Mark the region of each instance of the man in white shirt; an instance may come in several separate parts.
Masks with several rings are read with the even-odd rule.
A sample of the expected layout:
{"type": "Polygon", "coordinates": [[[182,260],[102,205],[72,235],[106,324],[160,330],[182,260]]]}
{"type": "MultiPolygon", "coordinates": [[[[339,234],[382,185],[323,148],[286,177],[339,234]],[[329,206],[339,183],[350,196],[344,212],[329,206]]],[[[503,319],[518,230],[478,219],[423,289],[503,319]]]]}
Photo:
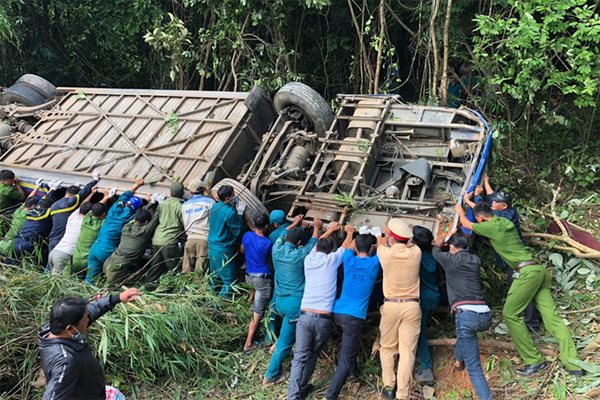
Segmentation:
{"type": "Polygon", "coordinates": [[[342,256],[346,249],[350,248],[353,238],[354,227],[350,225],[345,226],[346,237],[341,246],[334,252],[335,242],[330,236],[341,227],[337,222],[332,222],[325,233],[319,239],[315,247],[304,260],[305,286],[301,304],[301,310],[296,329],[296,347],[292,364],[288,389],[288,400],[295,400],[305,397],[310,391],[309,381],[312,375],[319,355],[331,332],[333,320],[332,315],[333,306],[335,301],[337,285],[337,270],[342,261],[342,256]]]}
{"type": "Polygon", "coordinates": [[[210,211],[215,202],[212,198],[205,195],[207,184],[204,180],[195,180],[189,185],[189,189],[192,193],[192,198],[183,203],[182,208],[183,222],[187,235],[184,251],[182,272],[185,273],[195,271],[197,272],[202,271],[207,259],[208,251],[208,239],[210,211]]]}
{"type": "Polygon", "coordinates": [[[68,218],[65,228],[65,233],[59,242],[52,250],[49,255],[48,262],[49,268],[52,274],[56,275],[62,273],[65,267],[70,263],[71,257],[77,243],[82,223],[85,216],[91,209],[93,204],[87,201],[82,203],[78,212],[73,212],[68,218]]]}

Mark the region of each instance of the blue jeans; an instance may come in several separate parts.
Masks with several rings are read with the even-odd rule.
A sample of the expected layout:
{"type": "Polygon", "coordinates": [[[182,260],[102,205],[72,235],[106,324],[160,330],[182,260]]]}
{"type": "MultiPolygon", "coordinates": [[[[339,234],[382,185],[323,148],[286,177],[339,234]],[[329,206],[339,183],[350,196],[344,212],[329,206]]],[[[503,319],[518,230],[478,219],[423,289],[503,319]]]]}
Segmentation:
{"type": "Polygon", "coordinates": [[[334,314],[334,322],[341,328],[342,334],[338,362],[329,388],[325,394],[326,400],[333,400],[338,399],[339,395],[346,380],[350,373],[354,373],[356,369],[356,354],[360,346],[360,341],[365,320],[357,318],[353,316],[345,314],[334,314]]]}
{"type": "Polygon", "coordinates": [[[277,379],[281,374],[281,368],[284,360],[290,353],[296,338],[296,323],[300,314],[300,308],[302,297],[287,296],[285,297],[274,297],[275,307],[278,314],[283,317],[282,325],[278,339],[267,370],[265,376],[268,380],[273,381],[277,379]]]}
{"type": "Polygon", "coordinates": [[[427,330],[430,319],[437,307],[439,300],[439,295],[424,296],[421,294],[420,304],[422,313],[421,322],[421,328],[417,346],[417,351],[416,355],[422,370],[428,369],[432,369],[433,367],[430,350],[427,341],[427,330]]]}
{"type": "Polygon", "coordinates": [[[307,388],[310,379],[313,373],[319,356],[323,347],[327,341],[331,333],[333,325],[333,320],[330,314],[327,319],[318,315],[301,313],[297,323],[296,336],[296,345],[289,380],[287,396],[288,400],[298,400],[302,397],[301,393],[307,388]]]}
{"type": "Polygon", "coordinates": [[[477,395],[480,400],[492,400],[492,395],[481,366],[477,336],[477,332],[485,331],[490,327],[492,319],[491,312],[479,313],[458,309],[455,320],[456,326],[457,340],[455,350],[455,359],[458,361],[464,361],[469,377],[477,395]]]}

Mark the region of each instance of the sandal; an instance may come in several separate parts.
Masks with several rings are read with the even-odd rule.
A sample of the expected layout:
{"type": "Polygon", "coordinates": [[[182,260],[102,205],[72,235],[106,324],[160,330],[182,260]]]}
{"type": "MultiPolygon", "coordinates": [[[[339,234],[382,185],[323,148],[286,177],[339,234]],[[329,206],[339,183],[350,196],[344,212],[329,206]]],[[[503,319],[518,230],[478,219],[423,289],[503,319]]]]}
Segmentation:
{"type": "Polygon", "coordinates": [[[268,380],[265,376],[265,378],[263,378],[263,386],[266,387],[270,387],[285,382],[287,378],[286,374],[282,373],[279,377],[272,381],[268,380]]]}
{"type": "Polygon", "coordinates": [[[464,361],[461,361],[455,360],[453,366],[455,370],[459,371],[463,371],[465,368],[465,366],[464,361]]]}
{"type": "Polygon", "coordinates": [[[243,352],[245,355],[249,355],[251,354],[258,349],[259,345],[259,343],[255,341],[252,342],[252,347],[248,349],[244,349],[243,352]]]}

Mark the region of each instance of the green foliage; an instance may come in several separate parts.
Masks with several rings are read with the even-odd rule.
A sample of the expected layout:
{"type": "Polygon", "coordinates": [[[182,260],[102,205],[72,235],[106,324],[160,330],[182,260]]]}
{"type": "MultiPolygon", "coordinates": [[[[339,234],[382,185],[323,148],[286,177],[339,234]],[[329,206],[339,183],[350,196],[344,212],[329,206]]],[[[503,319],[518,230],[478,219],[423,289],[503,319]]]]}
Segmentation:
{"type": "Polygon", "coordinates": [[[600,181],[600,155],[596,154],[589,154],[585,152],[586,149],[581,148],[567,149],[564,150],[563,161],[561,164],[561,172],[573,182],[581,187],[586,188],[591,186],[600,181]]]}
{"type": "Polygon", "coordinates": [[[7,9],[10,4],[7,3],[6,5],[0,4],[0,44],[4,43],[10,43],[14,42],[16,38],[14,28],[14,24],[8,14],[7,9]]]}
{"type": "Polygon", "coordinates": [[[163,25],[156,28],[151,32],[147,32],[144,36],[144,40],[154,49],[166,54],[166,57],[171,60],[171,69],[169,73],[169,77],[173,82],[178,81],[178,86],[181,90],[186,88],[186,72],[190,66],[194,66],[198,61],[198,56],[192,44],[190,33],[181,20],[171,13],[168,13],[168,21],[163,25]]]}
{"type": "Polygon", "coordinates": [[[480,35],[475,38],[474,54],[479,65],[491,75],[490,83],[503,93],[522,103],[533,105],[549,97],[556,98],[568,95],[574,96],[574,103],[579,107],[595,106],[600,80],[600,65],[598,61],[600,54],[600,17],[595,13],[594,6],[583,0],[563,0],[550,2],[543,0],[522,1],[510,0],[511,9],[504,15],[476,15],[477,29],[480,35]]]}
{"type": "MultiPolygon", "coordinates": [[[[234,379],[242,381],[253,377],[246,367],[246,360],[238,351],[239,339],[245,336],[251,313],[249,305],[242,301],[224,301],[213,294],[205,280],[198,280],[195,274],[181,276],[165,276],[155,292],[145,292],[139,302],[120,305],[100,319],[91,328],[88,340],[105,366],[108,381],[129,393],[140,380],[148,383],[170,381],[208,390],[204,385],[206,379],[220,379],[231,385],[234,379]]],[[[22,398],[41,398],[28,394],[38,369],[36,332],[46,322],[51,304],[60,297],[71,296],[91,297],[98,289],[68,276],[54,276],[39,270],[0,267],[0,301],[4,305],[0,314],[0,335],[5,338],[0,349],[0,377],[3,383],[0,387],[0,393],[14,385],[21,391],[22,398]]]]}

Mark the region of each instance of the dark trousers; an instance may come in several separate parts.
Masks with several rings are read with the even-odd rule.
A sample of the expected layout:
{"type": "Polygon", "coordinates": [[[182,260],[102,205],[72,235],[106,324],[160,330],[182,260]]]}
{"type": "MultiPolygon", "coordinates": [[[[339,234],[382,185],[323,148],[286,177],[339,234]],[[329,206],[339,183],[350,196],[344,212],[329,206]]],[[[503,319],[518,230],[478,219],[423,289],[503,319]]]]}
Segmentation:
{"type": "Polygon", "coordinates": [[[298,320],[296,330],[296,347],[292,363],[287,396],[288,400],[297,400],[301,398],[301,392],[306,388],[311,377],[314,371],[317,360],[324,345],[328,339],[331,333],[333,322],[331,318],[325,318],[319,317],[313,314],[301,314],[298,320]]]}
{"type": "Polygon", "coordinates": [[[485,331],[490,327],[492,319],[491,312],[481,313],[470,311],[462,311],[458,308],[455,320],[456,326],[457,340],[455,350],[455,359],[459,361],[464,361],[471,383],[477,395],[479,400],[492,400],[492,395],[481,366],[477,335],[477,332],[485,331]]]}
{"type": "MultiPolygon", "coordinates": [[[[541,316],[539,312],[532,301],[528,304],[523,313],[525,323],[530,330],[534,331],[539,329],[541,324],[541,316]]],[[[504,266],[507,274],[508,280],[508,287],[512,286],[513,278],[513,270],[496,254],[496,259],[499,266],[504,266]]]]}
{"type": "Polygon", "coordinates": [[[164,246],[159,246],[153,245],[152,250],[153,258],[151,262],[151,267],[146,276],[145,280],[148,284],[156,281],[164,274],[169,271],[177,269],[182,259],[183,254],[182,250],[177,243],[164,246]]]}
{"type": "Polygon", "coordinates": [[[356,356],[360,343],[361,336],[365,320],[350,315],[342,314],[334,314],[334,321],[340,328],[342,332],[341,342],[337,365],[329,388],[325,394],[327,400],[337,399],[348,376],[355,371],[356,363],[356,356]]]}

